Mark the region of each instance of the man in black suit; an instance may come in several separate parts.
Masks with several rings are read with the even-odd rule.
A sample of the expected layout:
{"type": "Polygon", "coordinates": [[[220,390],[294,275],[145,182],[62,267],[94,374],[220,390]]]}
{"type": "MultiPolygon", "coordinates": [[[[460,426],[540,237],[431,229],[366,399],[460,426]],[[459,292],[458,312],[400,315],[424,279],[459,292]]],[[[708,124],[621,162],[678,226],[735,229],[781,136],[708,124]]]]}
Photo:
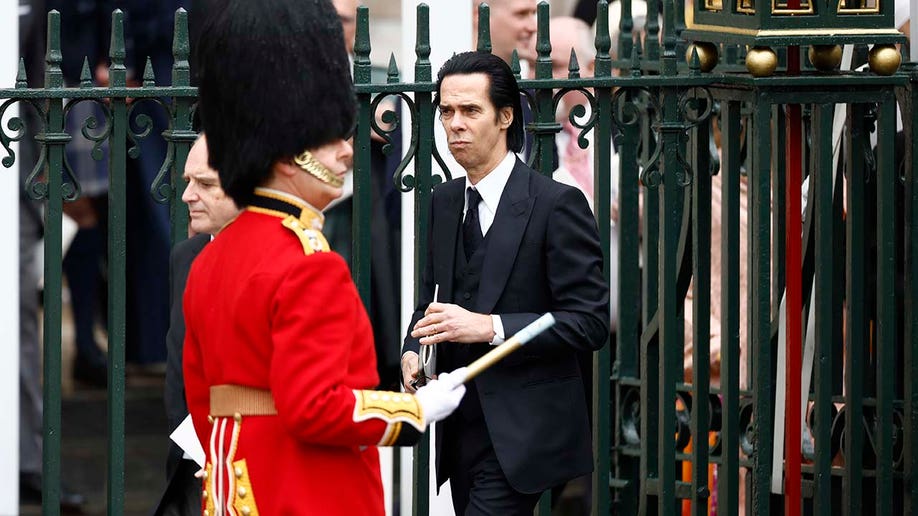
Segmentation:
{"type": "MultiPolygon", "coordinates": [[[[186,161],[183,177],[186,184],[182,199],[189,208],[189,230],[193,236],[177,244],[172,251],[170,267],[170,287],[171,291],[170,324],[166,339],[167,351],[167,366],[164,399],[171,432],[188,416],[182,370],[182,355],[185,330],[182,299],[187,278],[192,262],[214,235],[238,213],[238,208],[222,189],[218,173],[208,166],[206,139],[202,134],[192,146],[186,161]]],[[[171,442],[167,465],[167,485],[155,512],[157,516],[178,516],[201,514],[201,481],[193,476],[200,469],[176,444],[171,442]]]]}
{"type": "Polygon", "coordinates": [[[450,479],[456,514],[530,515],[542,492],[592,470],[592,454],[586,402],[576,352],[599,349],[609,337],[608,290],[602,275],[603,258],[596,224],[583,193],[534,172],[515,156],[523,144],[521,109],[517,84],[507,63],[488,53],[468,52],[454,56],[439,71],[436,96],[451,152],[468,176],[437,186],[432,193],[429,227],[429,246],[419,302],[402,355],[403,380],[407,388],[418,374],[418,354],[421,346],[438,345],[437,370],[448,371],[471,362],[548,311],[554,314],[556,325],[472,381],[458,411],[437,427],[437,485],[450,479]]]}

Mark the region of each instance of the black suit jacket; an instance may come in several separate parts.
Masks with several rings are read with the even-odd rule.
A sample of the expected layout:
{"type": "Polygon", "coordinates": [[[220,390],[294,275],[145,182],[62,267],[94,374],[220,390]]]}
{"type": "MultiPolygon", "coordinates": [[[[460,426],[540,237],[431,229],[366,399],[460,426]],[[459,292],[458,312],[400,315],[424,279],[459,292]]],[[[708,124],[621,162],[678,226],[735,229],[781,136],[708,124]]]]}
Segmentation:
{"type": "MultiPolygon", "coordinates": [[[[609,336],[608,308],[609,294],[602,273],[603,260],[597,227],[583,194],[578,190],[546,178],[517,160],[502,194],[489,235],[474,312],[500,315],[507,338],[548,311],[557,319],[553,327],[478,377],[469,388],[477,388],[492,444],[507,479],[516,490],[525,493],[539,492],[592,471],[591,438],[577,352],[600,349],[609,336]]],[[[429,248],[419,301],[411,323],[412,328],[432,300],[434,285],[439,284],[441,302],[452,302],[457,236],[461,223],[466,179],[460,178],[435,187],[431,197],[429,248]]],[[[440,464],[443,429],[438,427],[438,484],[445,482],[446,476],[440,464]]],[[[418,352],[419,341],[410,337],[410,329],[403,349],[418,352]]]]}
{"type": "MultiPolygon", "coordinates": [[[[182,299],[191,264],[195,258],[210,240],[210,235],[203,234],[195,236],[177,244],[172,251],[170,261],[170,326],[166,337],[167,353],[167,367],[164,399],[169,423],[170,433],[184,420],[188,413],[184,390],[182,357],[185,328],[182,299]]],[[[198,467],[191,460],[182,460],[183,452],[175,443],[171,443],[167,463],[167,485],[156,510],[156,515],[183,515],[200,513],[201,482],[193,476],[198,467]]]]}

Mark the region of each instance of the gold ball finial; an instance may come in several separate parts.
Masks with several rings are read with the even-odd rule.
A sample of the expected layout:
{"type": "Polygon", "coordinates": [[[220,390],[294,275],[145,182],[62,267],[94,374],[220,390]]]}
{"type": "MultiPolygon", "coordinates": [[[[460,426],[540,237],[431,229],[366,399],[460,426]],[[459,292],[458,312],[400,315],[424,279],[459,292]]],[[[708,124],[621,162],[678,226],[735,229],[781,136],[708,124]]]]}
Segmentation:
{"type": "Polygon", "coordinates": [[[824,71],[830,71],[836,69],[840,65],[842,58],[842,47],[839,45],[813,45],[809,47],[808,56],[811,63],[817,70],[824,71]]]}
{"type": "Polygon", "coordinates": [[[778,61],[776,53],[770,48],[766,47],[754,47],[748,51],[745,60],[747,70],[755,77],[764,77],[771,76],[777,68],[778,61]]]}
{"type": "Polygon", "coordinates": [[[686,62],[691,64],[692,54],[694,48],[698,55],[700,70],[706,73],[712,71],[718,63],[718,49],[715,44],[708,42],[695,42],[686,49],[686,62]]]}
{"type": "Polygon", "coordinates": [[[873,46],[868,55],[868,63],[871,71],[877,74],[886,76],[894,74],[898,69],[901,62],[901,55],[894,45],[883,44],[883,45],[878,44],[873,46]]]}

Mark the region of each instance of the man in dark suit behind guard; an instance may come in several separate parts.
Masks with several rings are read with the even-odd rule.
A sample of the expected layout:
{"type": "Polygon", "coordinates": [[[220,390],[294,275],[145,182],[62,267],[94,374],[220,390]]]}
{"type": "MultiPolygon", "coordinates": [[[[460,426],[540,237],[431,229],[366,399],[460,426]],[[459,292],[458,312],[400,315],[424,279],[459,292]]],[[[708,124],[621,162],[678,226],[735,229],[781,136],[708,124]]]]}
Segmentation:
{"type": "MultiPolygon", "coordinates": [[[[188,154],[183,175],[186,184],[182,199],[189,208],[189,229],[193,236],[177,244],[172,251],[170,262],[170,326],[166,337],[167,365],[164,399],[171,433],[188,415],[182,371],[182,356],[185,328],[182,304],[182,298],[191,264],[204,247],[221,228],[238,214],[238,208],[222,189],[218,173],[208,166],[208,156],[205,136],[201,135],[194,144],[188,154]]],[[[201,513],[201,481],[193,476],[200,469],[193,460],[183,457],[183,451],[175,444],[171,442],[167,465],[167,485],[154,514],[158,516],[183,516],[201,513]]]]}
{"type": "Polygon", "coordinates": [[[602,274],[603,259],[597,227],[583,193],[536,173],[515,156],[523,144],[519,89],[507,63],[488,53],[468,52],[451,57],[438,74],[437,100],[450,151],[468,175],[435,187],[431,199],[428,252],[419,302],[404,344],[402,359],[403,380],[407,388],[418,375],[418,354],[421,346],[437,345],[437,371],[448,371],[467,364],[548,311],[558,320],[555,326],[472,381],[458,410],[437,427],[437,485],[449,479],[457,515],[530,515],[542,492],[592,470],[591,442],[584,391],[576,352],[600,349],[609,336],[608,288],[602,274]]]}

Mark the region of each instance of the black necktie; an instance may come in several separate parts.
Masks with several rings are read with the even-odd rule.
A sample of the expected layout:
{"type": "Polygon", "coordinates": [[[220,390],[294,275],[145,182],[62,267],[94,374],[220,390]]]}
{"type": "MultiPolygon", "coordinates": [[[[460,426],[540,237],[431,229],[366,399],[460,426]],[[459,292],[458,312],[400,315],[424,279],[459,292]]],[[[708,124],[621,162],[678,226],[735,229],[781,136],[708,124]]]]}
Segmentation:
{"type": "Polygon", "coordinates": [[[463,245],[466,258],[469,260],[484,238],[481,230],[478,211],[478,207],[481,197],[477,190],[470,187],[467,190],[467,197],[468,205],[463,225],[463,245]]]}

